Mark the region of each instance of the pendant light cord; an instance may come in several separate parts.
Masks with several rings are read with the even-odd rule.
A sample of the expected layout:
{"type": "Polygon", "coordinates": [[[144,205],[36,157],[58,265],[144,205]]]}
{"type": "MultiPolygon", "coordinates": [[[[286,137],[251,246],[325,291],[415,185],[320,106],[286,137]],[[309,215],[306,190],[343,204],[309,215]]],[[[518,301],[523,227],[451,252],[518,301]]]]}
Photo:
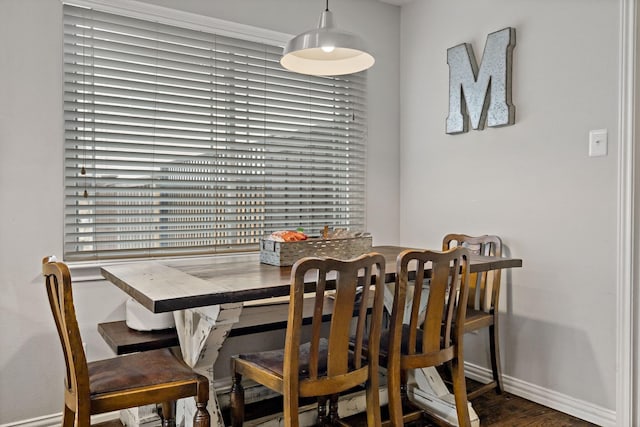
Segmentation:
{"type": "Polygon", "coordinates": [[[326,7],[325,11],[329,11],[329,5],[328,7],[329,0],[326,0],[326,7]]]}

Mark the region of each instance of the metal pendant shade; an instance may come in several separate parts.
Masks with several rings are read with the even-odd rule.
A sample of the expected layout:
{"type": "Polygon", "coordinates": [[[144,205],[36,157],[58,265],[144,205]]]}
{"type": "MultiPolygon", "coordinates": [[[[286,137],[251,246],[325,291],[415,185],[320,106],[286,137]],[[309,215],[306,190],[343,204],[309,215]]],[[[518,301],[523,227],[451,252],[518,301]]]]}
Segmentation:
{"type": "Polygon", "coordinates": [[[286,45],[280,62],[283,67],[291,71],[304,74],[324,76],[341,75],[355,73],[370,68],[375,62],[373,56],[366,51],[363,41],[357,35],[342,31],[336,28],[333,23],[333,15],[327,8],[322,13],[318,28],[303,33],[291,39],[286,45]]]}

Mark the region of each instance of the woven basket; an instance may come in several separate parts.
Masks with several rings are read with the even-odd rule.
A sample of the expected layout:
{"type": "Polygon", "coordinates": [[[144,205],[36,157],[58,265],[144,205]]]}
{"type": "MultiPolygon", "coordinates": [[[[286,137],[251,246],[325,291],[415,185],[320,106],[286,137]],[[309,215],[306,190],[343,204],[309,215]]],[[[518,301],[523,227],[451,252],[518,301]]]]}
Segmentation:
{"type": "Polygon", "coordinates": [[[272,240],[264,239],[260,239],[260,262],[266,264],[278,266],[291,266],[299,259],[307,256],[330,257],[341,259],[350,259],[371,251],[372,243],[372,236],[328,239],[308,239],[303,241],[293,242],[277,242],[272,240]]]}

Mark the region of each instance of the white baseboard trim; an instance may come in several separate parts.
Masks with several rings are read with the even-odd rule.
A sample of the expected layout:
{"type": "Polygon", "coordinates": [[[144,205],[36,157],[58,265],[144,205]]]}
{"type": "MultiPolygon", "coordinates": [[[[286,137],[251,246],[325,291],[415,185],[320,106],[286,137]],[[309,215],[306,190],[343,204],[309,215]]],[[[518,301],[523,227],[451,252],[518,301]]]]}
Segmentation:
{"type": "MultiPolygon", "coordinates": [[[[49,427],[60,426],[62,423],[62,412],[30,419],[22,420],[10,423],[0,425],[0,427],[49,427]]],[[[91,416],[91,424],[93,425],[99,423],[119,419],[119,411],[105,413],[91,416]]]]}
{"type": "MultiPolygon", "coordinates": [[[[520,397],[598,425],[605,427],[612,427],[616,425],[616,414],[614,410],[607,409],[566,395],[546,388],[511,377],[503,375],[503,380],[505,391],[520,397]]],[[[491,370],[469,363],[465,363],[465,375],[474,380],[486,383],[492,379],[491,370]]]]}

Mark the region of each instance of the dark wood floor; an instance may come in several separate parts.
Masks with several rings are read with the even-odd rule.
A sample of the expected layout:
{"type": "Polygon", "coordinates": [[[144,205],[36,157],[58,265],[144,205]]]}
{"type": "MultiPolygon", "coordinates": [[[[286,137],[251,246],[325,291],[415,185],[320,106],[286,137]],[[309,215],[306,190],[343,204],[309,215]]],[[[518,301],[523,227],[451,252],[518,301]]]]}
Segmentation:
{"type": "MultiPolygon", "coordinates": [[[[516,396],[509,393],[498,394],[494,392],[488,392],[477,397],[471,401],[474,410],[479,417],[481,426],[510,427],[588,427],[596,425],[516,396]]],[[[467,390],[472,391],[481,384],[467,378],[467,390]]],[[[435,424],[426,424],[430,427],[435,427],[435,424]]],[[[364,420],[362,425],[366,425],[366,421],[364,420]]]]}
{"type": "Polygon", "coordinates": [[[499,426],[503,427],[522,426],[533,427],[544,426],[563,427],[586,426],[595,426],[595,425],[549,408],[505,392],[501,396],[493,392],[489,392],[472,400],[472,405],[479,417],[481,426],[499,426]]]}
{"type": "MultiPolygon", "coordinates": [[[[508,393],[499,395],[493,392],[488,392],[472,400],[473,407],[479,417],[481,426],[510,427],[572,427],[595,426],[595,425],[549,408],[508,393]]],[[[100,423],[95,427],[123,427],[119,420],[114,422],[100,423]]],[[[469,380],[467,385],[470,390],[478,384],[473,381],[469,380]]]]}

